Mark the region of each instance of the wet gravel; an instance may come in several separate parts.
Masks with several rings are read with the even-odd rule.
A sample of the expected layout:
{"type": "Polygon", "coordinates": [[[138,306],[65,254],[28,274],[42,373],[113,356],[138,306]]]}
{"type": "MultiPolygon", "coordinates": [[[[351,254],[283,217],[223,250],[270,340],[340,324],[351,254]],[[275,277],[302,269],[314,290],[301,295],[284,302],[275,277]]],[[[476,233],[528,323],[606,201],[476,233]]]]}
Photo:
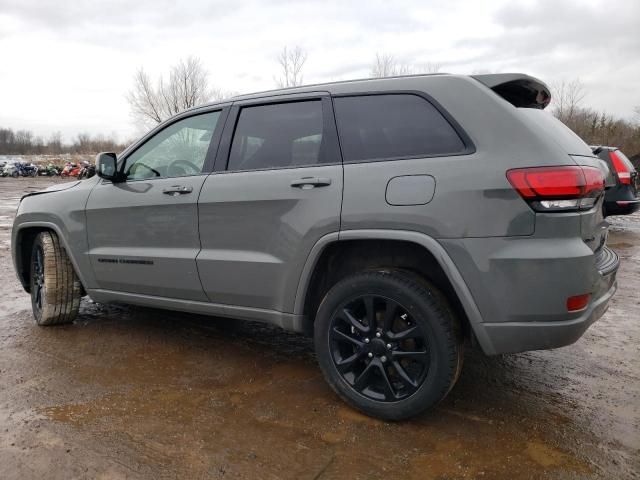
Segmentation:
{"type": "Polygon", "coordinates": [[[640,217],[613,217],[609,244],[622,257],[618,292],[608,312],[575,344],[561,349],[487,358],[477,351],[467,351],[462,377],[447,399],[434,410],[406,423],[385,423],[360,415],[342,403],[325,384],[316,365],[310,339],[263,325],[139,308],[102,306],[83,299],[80,316],[72,326],[39,329],[32,320],[29,299],[17,282],[10,260],[10,227],[17,203],[24,191],[46,187],[52,179],[0,179],[0,280],[3,290],[0,305],[0,478],[15,479],[47,478],[187,478],[312,479],[403,478],[438,479],[488,478],[627,479],[640,478],[640,217]]]}

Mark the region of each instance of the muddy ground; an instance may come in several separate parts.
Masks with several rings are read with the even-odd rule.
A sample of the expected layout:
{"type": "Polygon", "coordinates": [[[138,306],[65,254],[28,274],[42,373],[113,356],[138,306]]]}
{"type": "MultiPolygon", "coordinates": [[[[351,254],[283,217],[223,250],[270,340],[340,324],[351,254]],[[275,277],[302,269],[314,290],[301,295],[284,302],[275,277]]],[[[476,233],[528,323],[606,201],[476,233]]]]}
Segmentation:
{"type": "Polygon", "coordinates": [[[575,344],[562,349],[488,358],[476,351],[467,351],[462,376],[446,400],[433,411],[406,423],[385,423],[362,416],[343,404],[326,386],[316,365],[310,339],[263,325],[137,308],[105,307],[83,300],[79,319],[70,327],[38,328],[32,319],[29,298],[19,287],[10,261],[10,228],[17,202],[25,190],[47,186],[49,179],[0,179],[0,389],[0,479],[145,478],[354,479],[358,478],[461,479],[579,478],[614,479],[640,478],[640,218],[614,218],[609,243],[622,257],[618,292],[607,314],[575,344]]]}

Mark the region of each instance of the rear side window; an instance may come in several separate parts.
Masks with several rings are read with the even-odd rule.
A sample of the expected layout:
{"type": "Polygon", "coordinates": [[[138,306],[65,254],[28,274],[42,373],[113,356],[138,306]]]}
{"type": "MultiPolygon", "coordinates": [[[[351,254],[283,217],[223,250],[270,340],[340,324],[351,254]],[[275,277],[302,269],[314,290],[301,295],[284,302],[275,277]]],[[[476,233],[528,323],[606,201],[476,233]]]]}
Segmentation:
{"type": "Polygon", "coordinates": [[[438,156],[465,152],[465,145],[452,126],[432,104],[420,96],[409,94],[386,94],[334,98],[334,107],[344,161],[356,161],[428,156],[438,156]]]}
{"type": "Polygon", "coordinates": [[[318,100],[306,101],[245,107],[241,109],[231,147],[228,165],[228,170],[247,170],[290,167],[321,163],[321,149],[323,138],[323,125],[322,102],[318,100]]]}
{"type": "Polygon", "coordinates": [[[531,108],[518,108],[517,110],[523,119],[530,128],[541,133],[544,137],[554,141],[568,154],[583,156],[594,156],[591,148],[576,134],[568,127],[550,113],[543,110],[531,108]]]}

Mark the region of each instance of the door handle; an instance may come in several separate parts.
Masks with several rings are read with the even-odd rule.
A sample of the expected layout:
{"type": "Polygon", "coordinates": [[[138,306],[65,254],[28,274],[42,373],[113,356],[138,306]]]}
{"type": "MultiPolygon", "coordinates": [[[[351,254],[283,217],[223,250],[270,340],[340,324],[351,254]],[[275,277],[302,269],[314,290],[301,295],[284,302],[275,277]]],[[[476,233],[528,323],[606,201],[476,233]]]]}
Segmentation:
{"type": "Polygon", "coordinates": [[[185,186],[176,185],[169,187],[163,189],[163,194],[171,195],[174,196],[191,193],[193,190],[193,188],[189,186],[185,186]]]}
{"type": "Polygon", "coordinates": [[[316,187],[320,187],[327,186],[331,184],[331,179],[322,177],[304,177],[297,180],[292,181],[290,185],[295,188],[299,188],[304,190],[311,189],[316,187]]]}

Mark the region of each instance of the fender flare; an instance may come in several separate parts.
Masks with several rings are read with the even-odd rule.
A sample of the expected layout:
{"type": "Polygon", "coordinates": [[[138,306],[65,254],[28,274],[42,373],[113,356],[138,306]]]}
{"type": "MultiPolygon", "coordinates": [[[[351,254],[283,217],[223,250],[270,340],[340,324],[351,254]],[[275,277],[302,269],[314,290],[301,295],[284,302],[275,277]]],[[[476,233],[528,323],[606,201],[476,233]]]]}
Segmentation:
{"type": "Polygon", "coordinates": [[[51,230],[55,232],[63,246],[82,285],[86,288],[85,278],[74,256],[72,249],[69,247],[66,235],[64,235],[61,228],[56,223],[45,221],[27,221],[14,226],[12,234],[12,254],[14,266],[18,279],[25,290],[28,288],[24,278],[22,278],[19,262],[21,261],[22,249],[18,241],[19,236],[22,231],[29,228],[39,228],[51,230]]]}
{"type": "Polygon", "coordinates": [[[304,315],[304,304],[311,277],[318,260],[326,247],[330,244],[338,241],[355,240],[396,240],[405,241],[420,245],[432,254],[446,275],[458,297],[466,314],[474,334],[484,352],[489,353],[493,351],[492,343],[485,330],[481,314],[471,292],[455,264],[441,244],[435,239],[421,232],[401,230],[367,229],[360,230],[345,230],[328,234],[320,238],[311,251],[303,268],[296,292],[293,314],[304,315]]]}

